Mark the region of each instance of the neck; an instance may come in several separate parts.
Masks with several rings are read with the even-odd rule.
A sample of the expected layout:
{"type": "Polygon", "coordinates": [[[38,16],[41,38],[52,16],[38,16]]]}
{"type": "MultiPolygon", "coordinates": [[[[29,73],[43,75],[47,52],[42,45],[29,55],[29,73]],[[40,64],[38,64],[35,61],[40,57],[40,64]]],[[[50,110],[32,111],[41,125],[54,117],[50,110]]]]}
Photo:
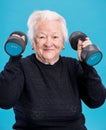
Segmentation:
{"type": "Polygon", "coordinates": [[[52,65],[56,63],[59,59],[59,55],[57,58],[51,60],[45,59],[41,57],[39,57],[36,53],[36,58],[41,62],[45,64],[52,65]]]}

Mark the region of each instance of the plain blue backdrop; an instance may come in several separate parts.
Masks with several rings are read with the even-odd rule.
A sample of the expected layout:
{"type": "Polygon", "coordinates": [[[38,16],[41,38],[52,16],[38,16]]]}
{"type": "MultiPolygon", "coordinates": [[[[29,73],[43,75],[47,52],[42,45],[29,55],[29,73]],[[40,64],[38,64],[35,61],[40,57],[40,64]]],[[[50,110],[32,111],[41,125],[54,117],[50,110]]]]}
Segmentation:
{"type": "MultiPolygon", "coordinates": [[[[0,63],[0,71],[2,71],[4,66],[8,60],[9,56],[5,53],[4,48],[4,43],[10,33],[16,30],[19,30],[24,32],[27,33],[27,21],[30,14],[31,13],[35,10],[39,10],[48,9],[56,11],[65,17],[67,23],[69,34],[70,35],[73,31],[77,31],[77,30],[81,31],[85,33],[89,36],[93,43],[99,46],[103,54],[103,58],[101,62],[97,65],[95,67],[98,72],[99,73],[104,84],[106,86],[106,56],[106,0],[4,0],[0,2],[0,50],[1,54],[0,63]]],[[[83,113],[85,114],[86,120],[86,125],[88,128],[88,130],[106,130],[106,103],[105,103],[99,108],[95,109],[91,109],[84,105],[83,103],[83,113]]],[[[7,110],[0,109],[0,130],[12,130],[12,126],[15,121],[14,116],[14,114],[11,107],[11,109],[7,110]]],[[[70,46],[69,42],[67,42],[66,45],[65,49],[62,53],[62,55],[76,57],[77,59],[77,53],[70,46]]],[[[31,47],[29,41],[28,44],[23,56],[26,56],[32,53],[31,47]]]]}

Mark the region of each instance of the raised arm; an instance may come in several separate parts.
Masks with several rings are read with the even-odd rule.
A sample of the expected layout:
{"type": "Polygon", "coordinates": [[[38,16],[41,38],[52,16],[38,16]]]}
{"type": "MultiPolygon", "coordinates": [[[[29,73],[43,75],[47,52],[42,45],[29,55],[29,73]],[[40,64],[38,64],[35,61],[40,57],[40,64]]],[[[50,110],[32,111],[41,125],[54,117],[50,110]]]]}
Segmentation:
{"type": "Polygon", "coordinates": [[[20,56],[18,57],[11,57],[9,61],[4,68],[4,69],[0,74],[0,107],[4,109],[8,109],[12,107],[20,96],[21,92],[23,88],[24,80],[22,72],[20,67],[20,63],[19,63],[21,58],[20,56]]]}
{"type": "Polygon", "coordinates": [[[81,80],[79,81],[80,85],[80,94],[82,99],[85,103],[87,105],[92,108],[95,108],[100,106],[104,103],[106,96],[106,91],[101,79],[97,72],[93,67],[89,66],[86,64],[82,62],[81,61],[81,65],[83,69],[83,75],[81,80]]]}

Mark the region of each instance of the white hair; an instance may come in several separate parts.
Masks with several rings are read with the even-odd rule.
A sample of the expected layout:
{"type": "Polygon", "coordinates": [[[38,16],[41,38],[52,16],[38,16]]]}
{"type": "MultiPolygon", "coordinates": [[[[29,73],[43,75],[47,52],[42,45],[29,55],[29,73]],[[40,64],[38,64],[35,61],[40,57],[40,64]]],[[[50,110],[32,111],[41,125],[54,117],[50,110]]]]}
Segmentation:
{"type": "Polygon", "coordinates": [[[64,36],[64,41],[65,43],[68,39],[68,29],[67,28],[65,19],[60,15],[57,13],[53,11],[48,10],[45,10],[41,11],[35,11],[30,15],[27,23],[28,27],[28,35],[31,41],[34,41],[34,35],[36,31],[37,26],[36,28],[38,22],[42,20],[55,20],[60,22],[62,28],[63,38],[64,36]]]}

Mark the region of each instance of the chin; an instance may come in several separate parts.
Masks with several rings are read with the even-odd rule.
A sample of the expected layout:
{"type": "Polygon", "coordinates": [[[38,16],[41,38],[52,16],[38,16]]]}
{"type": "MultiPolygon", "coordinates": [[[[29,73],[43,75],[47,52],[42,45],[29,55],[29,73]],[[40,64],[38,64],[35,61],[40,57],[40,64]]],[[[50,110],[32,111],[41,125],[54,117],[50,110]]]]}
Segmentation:
{"type": "Polygon", "coordinates": [[[52,56],[49,54],[45,56],[44,55],[45,60],[50,60],[54,59],[54,56],[52,56]]]}

